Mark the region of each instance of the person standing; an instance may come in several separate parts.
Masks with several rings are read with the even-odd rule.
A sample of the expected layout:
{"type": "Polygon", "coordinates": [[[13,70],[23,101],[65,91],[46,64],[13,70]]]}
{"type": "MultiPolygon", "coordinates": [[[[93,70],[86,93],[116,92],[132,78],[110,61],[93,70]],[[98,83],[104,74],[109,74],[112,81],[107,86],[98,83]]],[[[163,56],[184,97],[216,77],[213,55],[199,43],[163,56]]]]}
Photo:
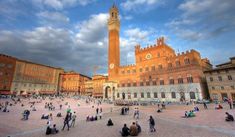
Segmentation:
{"type": "Polygon", "coordinates": [[[74,112],[74,114],[72,116],[71,128],[73,126],[74,127],[76,119],[77,115],[76,117],[76,112],[74,112]]]}
{"type": "Polygon", "coordinates": [[[230,99],[228,99],[228,103],[230,107],[231,110],[232,108],[232,100],[230,99]]]}
{"type": "Polygon", "coordinates": [[[99,112],[99,108],[97,107],[96,112],[97,116],[99,112]]]}
{"type": "Polygon", "coordinates": [[[155,132],[156,131],[155,126],[155,122],[152,116],[150,116],[149,123],[150,128],[150,132],[155,132]]]}
{"type": "Polygon", "coordinates": [[[204,108],[204,109],[208,109],[207,106],[206,102],[203,102],[204,108]]]}

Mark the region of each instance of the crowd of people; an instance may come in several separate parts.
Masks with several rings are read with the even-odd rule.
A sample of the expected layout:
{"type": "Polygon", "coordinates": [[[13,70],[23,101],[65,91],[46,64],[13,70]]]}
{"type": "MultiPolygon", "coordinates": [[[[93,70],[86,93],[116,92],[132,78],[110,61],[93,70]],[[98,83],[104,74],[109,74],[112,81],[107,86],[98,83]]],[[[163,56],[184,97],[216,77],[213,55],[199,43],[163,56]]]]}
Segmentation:
{"type": "MultiPolygon", "coordinates": [[[[23,116],[22,120],[29,120],[31,114],[32,115],[31,111],[37,111],[37,104],[42,103],[43,108],[49,113],[41,114],[41,119],[46,121],[46,135],[55,134],[59,133],[59,128],[58,130],[57,125],[63,125],[61,130],[67,129],[69,131],[71,127],[75,127],[77,120],[77,113],[71,108],[69,103],[64,101],[66,97],[60,96],[56,97],[56,96],[52,97],[42,96],[38,96],[30,98],[14,98],[10,101],[0,102],[0,111],[5,112],[10,112],[10,107],[20,103],[20,106],[24,108],[24,110],[22,114],[23,116]],[[59,117],[61,122],[54,122],[53,111],[59,110],[56,116],[59,117]],[[55,98],[60,101],[56,102],[58,103],[52,102],[55,98]],[[44,103],[41,102],[46,102],[44,103]]],[[[129,111],[132,118],[132,111],[133,113],[133,117],[135,121],[128,128],[126,123],[120,132],[122,136],[138,136],[141,132],[141,127],[138,121],[136,121],[140,119],[140,110],[138,106],[130,106],[125,105],[125,106],[120,107],[118,114],[121,110],[121,115],[129,115],[129,111]]],[[[85,101],[89,106],[91,102],[95,104],[91,106],[94,110],[94,114],[89,115],[86,117],[86,121],[93,121],[102,120],[103,110],[101,106],[102,100],[98,100],[91,98],[86,98],[85,101]]],[[[194,106],[193,110],[185,111],[184,117],[188,118],[191,117],[195,117],[196,113],[200,111],[198,106],[194,106]]],[[[156,132],[154,116],[150,116],[148,120],[149,126],[149,132],[156,132]]],[[[157,112],[162,112],[166,107],[166,103],[162,102],[161,104],[157,104],[157,112]]],[[[227,112],[226,113],[225,121],[230,122],[234,121],[233,115],[227,112]]],[[[113,126],[115,124],[111,118],[109,118],[106,126],[113,126]]],[[[217,103],[215,109],[223,109],[223,105],[217,103]]],[[[229,107],[232,108],[232,101],[228,101],[229,107]]],[[[205,109],[208,109],[205,103],[203,105],[205,109]]],[[[142,118],[142,113],[141,116],[142,118]]]]}

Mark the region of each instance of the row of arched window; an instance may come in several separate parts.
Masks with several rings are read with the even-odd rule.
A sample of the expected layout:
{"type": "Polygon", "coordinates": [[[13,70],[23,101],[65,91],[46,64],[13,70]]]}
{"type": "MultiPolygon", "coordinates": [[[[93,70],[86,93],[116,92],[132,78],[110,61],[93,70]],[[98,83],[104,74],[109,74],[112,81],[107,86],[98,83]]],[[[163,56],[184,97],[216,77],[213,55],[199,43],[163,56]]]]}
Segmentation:
{"type": "MultiPolygon", "coordinates": [[[[159,98],[158,96],[158,92],[154,92],[151,96],[151,93],[149,92],[143,92],[139,93],[135,92],[133,94],[133,98],[138,98],[138,94],[140,94],[140,98],[159,98]]],[[[190,98],[191,99],[196,99],[195,92],[189,92],[190,98]]],[[[127,93],[123,93],[120,95],[119,91],[116,96],[118,97],[116,98],[122,98],[126,96],[126,94],[127,93]]],[[[176,92],[171,92],[171,97],[172,99],[176,99],[176,92]]],[[[165,92],[161,92],[160,95],[161,98],[166,98],[165,92]]],[[[180,98],[185,98],[185,93],[181,92],[183,93],[179,93],[180,98]]],[[[127,96],[128,94],[128,99],[131,99],[131,93],[128,93],[127,96]]]]}

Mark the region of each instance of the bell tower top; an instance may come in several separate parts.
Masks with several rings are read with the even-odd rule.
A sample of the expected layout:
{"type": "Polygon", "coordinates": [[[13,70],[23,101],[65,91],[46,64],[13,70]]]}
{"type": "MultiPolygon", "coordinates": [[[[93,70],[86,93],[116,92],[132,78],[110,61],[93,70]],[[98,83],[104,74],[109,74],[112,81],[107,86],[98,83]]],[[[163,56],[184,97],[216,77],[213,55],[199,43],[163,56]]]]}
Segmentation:
{"type": "Polygon", "coordinates": [[[109,13],[108,25],[108,29],[111,30],[115,29],[119,31],[120,25],[119,15],[119,11],[115,4],[112,4],[114,5],[110,8],[109,13]]]}

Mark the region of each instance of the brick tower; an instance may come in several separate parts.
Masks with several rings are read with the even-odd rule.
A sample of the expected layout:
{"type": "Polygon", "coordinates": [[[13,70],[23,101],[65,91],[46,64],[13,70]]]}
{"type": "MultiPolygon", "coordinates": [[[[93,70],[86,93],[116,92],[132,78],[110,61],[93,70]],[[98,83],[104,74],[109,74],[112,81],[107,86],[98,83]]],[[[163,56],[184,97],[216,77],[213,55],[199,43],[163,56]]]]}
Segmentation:
{"type": "Polygon", "coordinates": [[[120,53],[119,40],[120,22],[119,17],[119,13],[117,8],[114,4],[109,11],[110,16],[108,20],[108,31],[109,39],[108,56],[108,72],[109,80],[113,80],[114,77],[118,75],[118,69],[120,65],[120,53]]]}

